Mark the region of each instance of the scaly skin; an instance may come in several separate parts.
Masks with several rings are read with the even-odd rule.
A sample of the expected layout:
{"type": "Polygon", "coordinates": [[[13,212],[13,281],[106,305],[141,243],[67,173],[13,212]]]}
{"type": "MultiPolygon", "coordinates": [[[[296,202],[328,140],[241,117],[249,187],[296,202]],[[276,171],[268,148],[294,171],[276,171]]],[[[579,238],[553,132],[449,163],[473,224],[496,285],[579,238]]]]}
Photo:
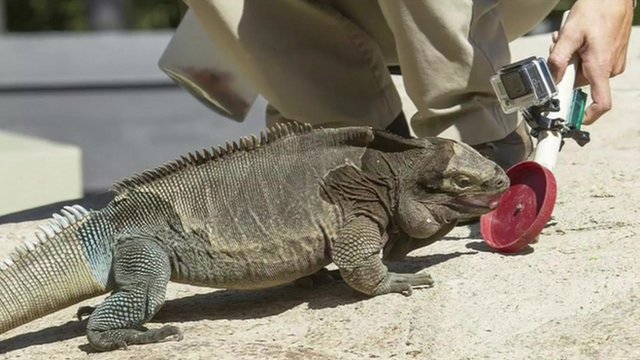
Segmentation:
{"type": "Polygon", "coordinates": [[[260,140],[243,139],[239,145],[228,145],[226,150],[196,154],[116,184],[118,195],[106,208],[91,213],[18,259],[0,273],[0,287],[13,289],[0,311],[0,327],[3,331],[92,295],[114,290],[98,308],[80,308],[78,316],[90,315],[86,332],[90,344],[99,351],[183,337],[180,330],[172,326],[148,330],[141,328],[162,306],[168,281],[231,289],[255,289],[286,283],[314,274],[333,261],[346,283],[365,294],[410,293],[413,286],[433,284],[429,274],[397,274],[388,272],[379,255],[384,246],[386,258],[401,259],[412,250],[429,244],[447,233],[458,220],[481,215],[489,209],[489,203],[508,187],[508,180],[502,170],[467,146],[443,139],[407,139],[367,128],[312,130],[308,126],[292,125],[273,129],[260,140]],[[28,268],[32,258],[42,268],[55,266],[48,276],[28,268]],[[13,284],[20,281],[30,284],[28,289],[13,284]],[[44,281],[49,284],[45,290],[37,288],[44,281]],[[46,299],[54,293],[59,294],[52,302],[46,299]],[[61,256],[61,247],[71,249],[61,256]]]}
{"type": "MultiPolygon", "coordinates": [[[[111,288],[108,277],[111,258],[104,246],[102,239],[110,235],[102,229],[92,227],[97,223],[90,215],[80,214],[75,208],[77,222],[54,235],[53,228],[47,227],[48,236],[45,232],[39,232],[39,238],[44,240],[23,248],[9,259],[9,266],[5,263],[0,264],[0,333],[86,299],[108,292],[111,288]],[[101,254],[94,257],[89,261],[88,253],[101,254]],[[92,231],[101,237],[95,237],[87,235],[92,231]]],[[[55,228],[62,227],[56,224],[55,228]]]]}

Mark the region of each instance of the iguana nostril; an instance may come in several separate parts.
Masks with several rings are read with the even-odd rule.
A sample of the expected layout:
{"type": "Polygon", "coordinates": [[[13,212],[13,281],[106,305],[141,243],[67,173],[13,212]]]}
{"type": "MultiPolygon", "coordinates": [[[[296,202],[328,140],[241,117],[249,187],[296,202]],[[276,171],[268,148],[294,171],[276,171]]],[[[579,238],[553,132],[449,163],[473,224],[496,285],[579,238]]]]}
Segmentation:
{"type": "Polygon", "coordinates": [[[483,187],[487,188],[491,187],[496,188],[500,188],[504,187],[505,183],[505,180],[501,178],[497,178],[499,179],[494,179],[483,182],[483,187]]]}
{"type": "Polygon", "coordinates": [[[496,174],[495,179],[494,186],[500,188],[504,187],[506,184],[506,180],[503,174],[503,170],[497,166],[496,167],[496,174]]]}

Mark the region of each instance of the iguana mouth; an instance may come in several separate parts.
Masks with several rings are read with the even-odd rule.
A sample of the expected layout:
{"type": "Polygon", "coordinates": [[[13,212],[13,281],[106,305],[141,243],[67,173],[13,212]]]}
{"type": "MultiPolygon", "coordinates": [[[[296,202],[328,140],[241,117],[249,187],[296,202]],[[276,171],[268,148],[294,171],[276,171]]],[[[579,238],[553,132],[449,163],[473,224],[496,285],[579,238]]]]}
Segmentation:
{"type": "Polygon", "coordinates": [[[493,210],[498,207],[500,198],[502,194],[495,194],[491,195],[471,196],[460,196],[453,200],[456,205],[461,205],[467,208],[479,208],[484,209],[493,210]]]}

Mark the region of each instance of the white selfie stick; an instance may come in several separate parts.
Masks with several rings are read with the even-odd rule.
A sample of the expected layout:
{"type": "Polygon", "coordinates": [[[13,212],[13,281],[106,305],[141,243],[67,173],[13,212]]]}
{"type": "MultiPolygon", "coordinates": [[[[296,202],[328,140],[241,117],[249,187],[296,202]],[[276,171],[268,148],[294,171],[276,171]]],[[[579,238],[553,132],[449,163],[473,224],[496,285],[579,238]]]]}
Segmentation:
{"type": "MultiPolygon", "coordinates": [[[[562,136],[559,130],[541,130],[538,135],[538,140],[534,156],[534,161],[544,166],[550,170],[554,168],[561,145],[562,141],[562,136]]],[[[557,85],[558,91],[557,99],[559,100],[560,110],[556,112],[550,112],[548,117],[552,119],[557,118],[568,120],[570,113],[578,60],[577,57],[574,56],[567,67],[563,77],[557,85]]],[[[563,27],[569,14],[569,10],[564,12],[561,26],[563,27]]]]}

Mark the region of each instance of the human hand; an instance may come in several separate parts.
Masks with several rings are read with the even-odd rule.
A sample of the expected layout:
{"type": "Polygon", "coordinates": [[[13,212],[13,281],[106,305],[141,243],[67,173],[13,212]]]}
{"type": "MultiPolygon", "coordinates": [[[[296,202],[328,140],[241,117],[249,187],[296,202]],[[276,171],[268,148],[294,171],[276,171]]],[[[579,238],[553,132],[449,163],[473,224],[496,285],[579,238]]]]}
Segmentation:
{"type": "Polygon", "coordinates": [[[633,0],[609,0],[605,2],[600,0],[578,0],[571,9],[569,16],[559,33],[554,33],[553,42],[548,61],[556,82],[560,81],[571,59],[575,55],[579,57],[580,65],[577,73],[575,86],[583,86],[589,84],[591,88],[592,103],[586,110],[583,124],[590,124],[594,122],[605,113],[610,110],[612,105],[609,79],[623,72],[626,65],[627,52],[633,16],[633,0]]]}

